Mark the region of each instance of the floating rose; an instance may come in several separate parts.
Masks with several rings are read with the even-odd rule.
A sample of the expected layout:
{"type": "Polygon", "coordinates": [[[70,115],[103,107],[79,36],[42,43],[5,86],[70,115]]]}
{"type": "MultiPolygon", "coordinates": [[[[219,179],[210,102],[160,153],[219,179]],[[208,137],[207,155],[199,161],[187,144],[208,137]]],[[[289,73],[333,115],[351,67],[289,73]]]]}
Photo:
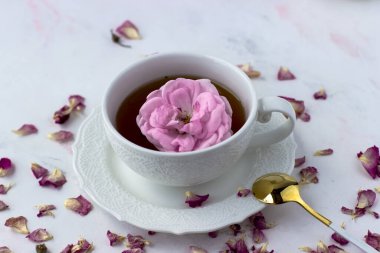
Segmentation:
{"type": "Polygon", "coordinates": [[[209,194],[205,195],[197,195],[191,192],[192,191],[188,191],[184,194],[186,195],[186,199],[185,203],[189,205],[189,207],[193,208],[198,207],[200,207],[203,203],[204,202],[209,198],[209,194]]]}
{"type": "Polygon", "coordinates": [[[376,199],[376,193],[369,189],[367,190],[362,190],[358,192],[357,201],[357,205],[356,203],[355,209],[350,209],[346,207],[343,206],[341,209],[342,213],[350,215],[354,218],[360,217],[364,215],[365,213],[369,213],[373,215],[375,218],[379,218],[379,214],[375,212],[370,210],[370,209],[373,205],[376,199]]]}
{"type": "Polygon", "coordinates": [[[318,170],[314,167],[305,167],[307,168],[303,168],[300,172],[301,178],[300,184],[305,184],[314,183],[314,184],[318,183],[319,180],[317,176],[318,170]]]}
{"type": "Polygon", "coordinates": [[[6,220],[5,225],[5,226],[10,227],[16,232],[18,233],[25,234],[29,234],[29,231],[27,227],[27,219],[23,216],[19,216],[17,217],[13,217],[6,220]]]}
{"type": "Polygon", "coordinates": [[[53,118],[54,122],[58,124],[62,124],[66,122],[69,118],[71,113],[75,111],[82,111],[85,107],[85,106],[84,102],[85,98],[79,95],[72,95],[68,97],[69,103],[69,105],[65,105],[60,109],[54,113],[53,118]]]}
{"type": "Polygon", "coordinates": [[[248,196],[251,192],[251,190],[249,189],[240,187],[238,190],[237,195],[239,197],[244,197],[248,196]]]}
{"type": "Polygon", "coordinates": [[[295,164],[294,166],[295,168],[300,166],[304,164],[306,161],[306,160],[305,156],[304,156],[300,158],[296,158],[295,160],[295,164]]]}
{"type": "Polygon", "coordinates": [[[327,94],[325,90],[323,89],[322,89],[318,91],[313,94],[313,97],[318,100],[319,99],[323,99],[323,100],[327,99],[327,94]]]}
{"type": "Polygon", "coordinates": [[[67,245],[61,252],[62,253],[88,253],[92,251],[93,249],[93,245],[89,243],[86,239],[80,239],[75,245],[71,244],[67,245]]]}
{"type": "Polygon", "coordinates": [[[0,253],[14,253],[8,248],[9,247],[4,246],[0,247],[0,253]]]}
{"type": "Polygon", "coordinates": [[[139,249],[143,250],[146,245],[150,245],[150,242],[144,239],[142,236],[138,235],[134,235],[128,234],[127,237],[127,242],[126,246],[131,249],[139,249]]]}
{"type": "Polygon", "coordinates": [[[218,235],[218,231],[210,231],[212,232],[208,232],[208,236],[211,238],[216,238],[218,235]]]}
{"type": "Polygon", "coordinates": [[[110,246],[113,246],[118,244],[122,242],[125,238],[125,236],[122,236],[115,233],[113,233],[109,230],[108,229],[106,236],[107,234],[107,237],[110,243],[110,246]]]}
{"type": "Polygon", "coordinates": [[[0,161],[0,177],[3,177],[8,175],[12,172],[13,168],[13,166],[11,160],[8,158],[1,158],[0,161]]]}
{"type": "Polygon", "coordinates": [[[297,100],[294,98],[283,96],[278,96],[290,102],[296,114],[296,117],[306,122],[310,121],[310,116],[309,114],[305,112],[305,108],[304,101],[300,100],[297,100]]]}
{"type": "Polygon", "coordinates": [[[40,228],[35,230],[25,237],[34,242],[44,242],[52,239],[54,237],[45,230],[47,229],[42,229],[40,228]]]}
{"type": "Polygon", "coordinates": [[[52,186],[56,188],[58,188],[62,186],[66,183],[66,179],[61,170],[57,168],[55,168],[50,174],[43,176],[39,182],[40,186],[52,186]]]}
{"type": "Polygon", "coordinates": [[[329,148],[327,149],[321,150],[317,150],[314,154],[314,156],[327,156],[333,154],[333,149],[329,148]]]}
{"type": "Polygon", "coordinates": [[[37,206],[37,207],[39,211],[37,215],[37,217],[50,216],[54,216],[53,212],[51,211],[56,209],[56,206],[54,205],[41,205],[37,206]]]}
{"type": "Polygon", "coordinates": [[[332,234],[331,238],[338,243],[343,246],[344,245],[348,244],[349,242],[349,241],[336,232],[332,234]]]}
{"type": "Polygon", "coordinates": [[[77,196],[79,197],[73,198],[69,198],[65,200],[64,205],[67,208],[83,216],[87,215],[92,209],[92,204],[85,198],[81,195],[77,196]]]}
{"type": "Polygon", "coordinates": [[[364,153],[360,152],[357,155],[357,156],[361,162],[363,167],[364,167],[370,176],[374,179],[378,176],[380,177],[380,171],[378,167],[380,162],[380,158],[379,149],[376,145],[372,147],[368,148],[364,153]]]}
{"type": "Polygon", "coordinates": [[[36,253],[47,253],[48,251],[48,250],[45,244],[38,244],[40,245],[36,245],[36,253]]]}
{"type": "Polygon", "coordinates": [[[19,129],[15,130],[12,131],[17,135],[21,136],[25,136],[39,132],[38,131],[38,129],[32,124],[26,124],[22,125],[19,129]]]}
{"type": "Polygon", "coordinates": [[[368,229],[368,231],[367,235],[364,236],[366,243],[378,251],[380,251],[380,234],[375,233],[371,233],[368,229]]]}
{"type": "Polygon", "coordinates": [[[31,165],[31,169],[33,174],[36,178],[37,179],[41,178],[42,177],[47,176],[49,173],[49,171],[45,168],[36,163],[32,163],[31,165]]]}
{"type": "Polygon", "coordinates": [[[64,143],[72,140],[73,138],[73,133],[69,131],[61,130],[60,131],[52,133],[49,133],[48,136],[49,139],[60,143],[64,143]]]}
{"type": "Polygon", "coordinates": [[[288,80],[292,80],[296,79],[295,75],[291,72],[290,71],[288,68],[284,67],[281,66],[279,70],[277,75],[277,79],[280,81],[288,80]]]}
{"type": "Polygon", "coordinates": [[[189,246],[189,252],[192,253],[208,253],[208,251],[202,248],[195,246],[189,246]]]}
{"type": "Polygon", "coordinates": [[[252,78],[256,78],[260,77],[261,73],[258,71],[253,69],[251,65],[249,64],[241,64],[236,66],[241,69],[248,77],[252,79],[252,78]]]}
{"type": "Polygon", "coordinates": [[[214,85],[207,79],[194,80],[181,78],[169,81],[159,89],[152,92],[148,95],[147,100],[142,106],[137,117],[137,123],[141,131],[154,146],[160,151],[181,152],[197,150],[212,146],[223,141],[232,135],[231,127],[232,121],[232,110],[226,98],[220,95],[214,85]]]}
{"type": "Polygon", "coordinates": [[[2,211],[8,208],[9,206],[4,202],[0,200],[0,211],[2,211]]]}
{"type": "Polygon", "coordinates": [[[130,20],[125,20],[120,26],[116,28],[116,33],[117,31],[118,35],[122,36],[127,39],[136,40],[142,39],[138,29],[130,20]]]}
{"type": "Polygon", "coordinates": [[[0,184],[0,194],[7,194],[7,193],[12,186],[11,184],[6,185],[0,184]]]}

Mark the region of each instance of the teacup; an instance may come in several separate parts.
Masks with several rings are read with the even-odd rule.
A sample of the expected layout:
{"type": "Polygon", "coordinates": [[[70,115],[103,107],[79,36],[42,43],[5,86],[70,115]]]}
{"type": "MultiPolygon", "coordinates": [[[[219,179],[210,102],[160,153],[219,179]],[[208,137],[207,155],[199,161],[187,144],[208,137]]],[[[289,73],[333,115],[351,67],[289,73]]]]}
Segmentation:
{"type": "MultiPolygon", "coordinates": [[[[256,147],[269,145],[282,140],[292,133],[296,120],[294,111],[290,103],[280,97],[265,97],[258,100],[250,79],[237,67],[223,60],[208,56],[186,53],[169,53],[156,55],[145,58],[131,65],[114,80],[106,91],[102,104],[102,114],[107,137],[114,151],[129,168],[146,178],[161,184],[173,186],[190,186],[207,182],[220,176],[229,170],[233,170],[235,164],[250,146],[256,147]],[[240,100],[245,110],[246,120],[241,129],[225,140],[213,146],[194,151],[184,152],[162,152],[141,147],[124,138],[116,129],[116,124],[115,120],[118,109],[125,98],[132,92],[148,82],[159,79],[165,76],[181,76],[197,76],[215,81],[234,93],[240,100]],[[287,118],[282,124],[267,132],[256,134],[254,132],[257,121],[265,123],[270,120],[272,112],[282,112],[287,118]]],[[[131,125],[137,122],[130,122],[131,125]]]]}

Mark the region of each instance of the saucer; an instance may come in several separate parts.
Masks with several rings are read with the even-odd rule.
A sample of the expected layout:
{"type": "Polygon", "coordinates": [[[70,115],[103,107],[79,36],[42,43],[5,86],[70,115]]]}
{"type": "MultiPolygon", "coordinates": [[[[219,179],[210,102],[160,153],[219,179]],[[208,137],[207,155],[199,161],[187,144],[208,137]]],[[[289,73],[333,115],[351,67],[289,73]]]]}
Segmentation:
{"type": "MultiPolygon", "coordinates": [[[[275,172],[291,173],[294,166],[296,144],[292,135],[280,142],[267,147],[262,147],[254,149],[249,149],[231,170],[215,180],[192,187],[177,187],[160,185],[138,175],[119,159],[113,151],[105,135],[100,108],[96,108],[87,119],[82,123],[73,146],[74,156],[74,169],[78,176],[81,186],[92,199],[96,203],[118,219],[147,230],[177,234],[196,233],[214,231],[235,223],[239,223],[248,217],[264,208],[264,204],[259,202],[251,195],[244,197],[236,197],[238,187],[250,188],[255,179],[266,173],[275,172]],[[189,208],[185,203],[185,191],[191,191],[197,194],[210,194],[209,199],[199,208],[189,208]]],[[[273,128],[286,119],[281,114],[274,113],[270,122],[265,124],[257,123],[256,128],[259,132],[273,128]]]]}

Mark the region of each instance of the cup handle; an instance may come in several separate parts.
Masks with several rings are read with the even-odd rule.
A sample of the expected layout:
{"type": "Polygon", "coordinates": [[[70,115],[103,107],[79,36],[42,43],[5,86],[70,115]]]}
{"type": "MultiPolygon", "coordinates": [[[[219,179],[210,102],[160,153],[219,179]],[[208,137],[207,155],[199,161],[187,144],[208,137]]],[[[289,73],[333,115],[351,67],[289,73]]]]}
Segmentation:
{"type": "Polygon", "coordinates": [[[291,104],[287,101],[279,97],[269,96],[271,97],[265,97],[258,100],[257,120],[262,123],[266,123],[270,121],[272,112],[280,112],[284,114],[287,118],[285,122],[278,126],[274,129],[261,133],[254,134],[250,146],[253,147],[264,146],[276,143],[284,139],[291,134],[295,126],[296,117],[295,112],[291,104]]]}

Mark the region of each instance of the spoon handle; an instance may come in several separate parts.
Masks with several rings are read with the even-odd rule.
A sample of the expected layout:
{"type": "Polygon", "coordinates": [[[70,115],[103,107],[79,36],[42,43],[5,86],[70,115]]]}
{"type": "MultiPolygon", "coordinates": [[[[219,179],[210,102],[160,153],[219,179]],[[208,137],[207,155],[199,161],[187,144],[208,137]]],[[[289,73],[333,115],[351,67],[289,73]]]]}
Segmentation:
{"type": "Polygon", "coordinates": [[[332,229],[346,239],[361,249],[365,252],[370,253],[380,253],[363,241],[359,240],[356,238],[347,233],[347,231],[346,231],[339,226],[334,223],[332,223],[328,226],[332,229]]]}

